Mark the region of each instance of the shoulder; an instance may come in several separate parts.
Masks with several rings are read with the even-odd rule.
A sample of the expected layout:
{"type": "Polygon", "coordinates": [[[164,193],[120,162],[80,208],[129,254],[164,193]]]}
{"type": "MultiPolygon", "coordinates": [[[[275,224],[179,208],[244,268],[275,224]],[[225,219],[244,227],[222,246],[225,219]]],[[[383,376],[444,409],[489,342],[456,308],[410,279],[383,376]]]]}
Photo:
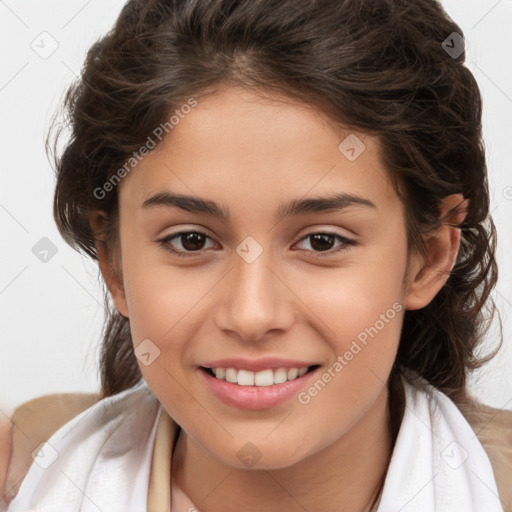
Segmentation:
{"type": "Polygon", "coordinates": [[[0,423],[0,506],[5,507],[15,496],[32,462],[32,452],[43,442],[47,440],[61,427],[73,418],[100,400],[100,394],[90,393],[64,393],[47,395],[33,399],[19,406],[13,413],[10,418],[4,417],[0,423]]]}
{"type": "Polygon", "coordinates": [[[11,440],[12,432],[11,421],[7,416],[1,415],[0,418],[0,509],[1,511],[6,504],[5,499],[5,484],[7,473],[7,469],[11,452],[11,440]]]}
{"type": "Polygon", "coordinates": [[[505,511],[512,511],[512,489],[510,485],[512,481],[512,411],[503,409],[494,408],[475,401],[461,411],[470,424],[487,454],[492,465],[501,499],[505,511]]]}
{"type": "Polygon", "coordinates": [[[467,392],[456,402],[430,384],[415,372],[405,371],[403,382],[408,384],[407,389],[414,394],[424,391],[432,400],[450,401],[462,414],[470,426],[488,456],[495,477],[500,499],[505,512],[512,512],[512,470],[512,411],[492,407],[480,402],[471,393],[467,392]]]}

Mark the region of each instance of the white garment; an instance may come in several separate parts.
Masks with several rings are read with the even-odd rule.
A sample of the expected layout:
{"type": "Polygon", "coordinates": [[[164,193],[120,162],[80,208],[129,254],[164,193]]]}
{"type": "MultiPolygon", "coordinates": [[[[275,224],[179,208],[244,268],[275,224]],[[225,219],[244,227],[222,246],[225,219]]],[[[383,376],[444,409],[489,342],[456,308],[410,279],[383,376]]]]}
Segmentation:
{"type": "MultiPolygon", "coordinates": [[[[59,456],[45,470],[34,461],[17,494],[6,512],[146,512],[150,468],[157,421],[163,409],[144,382],[135,387],[100,401],[73,419],[51,436],[39,459],[43,466],[48,464],[56,452],[59,456]]],[[[452,401],[432,386],[427,385],[427,391],[413,386],[403,377],[406,400],[405,412],[393,452],[377,512],[503,512],[499,499],[494,474],[487,455],[470,426],[452,401]]]]}
{"type": "Polygon", "coordinates": [[[426,391],[414,387],[403,378],[406,407],[391,459],[382,494],[377,512],[503,512],[492,467],[488,456],[470,425],[456,406],[448,397],[422,379],[426,391]]]}
{"type": "Polygon", "coordinates": [[[97,402],[67,423],[54,433],[43,448],[43,456],[35,459],[22,483],[17,495],[7,508],[7,512],[141,512],[146,511],[146,504],[153,445],[160,405],[143,380],[137,386],[97,402]]]}

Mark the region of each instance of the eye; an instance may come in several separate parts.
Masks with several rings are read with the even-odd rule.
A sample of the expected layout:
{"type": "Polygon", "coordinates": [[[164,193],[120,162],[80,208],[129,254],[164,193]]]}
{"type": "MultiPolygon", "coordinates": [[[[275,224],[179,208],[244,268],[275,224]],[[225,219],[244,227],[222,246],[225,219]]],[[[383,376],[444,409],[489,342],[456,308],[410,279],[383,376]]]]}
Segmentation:
{"type": "MultiPolygon", "coordinates": [[[[182,231],[165,237],[157,241],[164,249],[181,257],[187,257],[202,253],[205,249],[205,243],[209,240],[213,241],[209,236],[202,232],[193,230],[195,231],[182,231]],[[179,244],[175,244],[175,240],[179,241],[179,244]],[[181,245],[176,249],[176,245],[181,245]]],[[[305,250],[313,253],[312,257],[325,257],[348,250],[350,245],[355,245],[356,242],[336,233],[326,232],[320,232],[316,233],[311,233],[303,237],[298,243],[301,243],[309,240],[309,245],[313,248],[305,250]],[[340,242],[338,246],[333,247],[336,241],[340,242]]]]}
{"type": "Polygon", "coordinates": [[[351,246],[356,245],[356,242],[336,233],[326,232],[319,232],[317,233],[311,233],[303,237],[299,242],[299,243],[310,240],[308,243],[312,247],[313,257],[327,257],[340,252],[348,250],[351,246]],[[333,250],[333,246],[337,240],[341,243],[333,250]]]}
{"type": "Polygon", "coordinates": [[[181,257],[193,256],[196,253],[201,253],[204,249],[204,245],[207,240],[213,240],[207,235],[199,231],[182,231],[177,233],[167,236],[157,241],[158,243],[168,251],[181,257]],[[177,249],[173,247],[173,240],[178,240],[181,247],[177,249]]]}

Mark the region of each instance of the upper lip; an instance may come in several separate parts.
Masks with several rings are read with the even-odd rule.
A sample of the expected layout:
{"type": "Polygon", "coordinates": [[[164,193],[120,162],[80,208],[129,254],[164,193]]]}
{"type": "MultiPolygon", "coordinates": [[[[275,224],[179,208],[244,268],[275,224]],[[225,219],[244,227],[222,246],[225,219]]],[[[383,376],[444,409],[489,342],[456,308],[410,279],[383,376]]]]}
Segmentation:
{"type": "Polygon", "coordinates": [[[318,364],[310,361],[303,361],[286,359],[275,357],[266,357],[258,359],[248,359],[240,357],[203,362],[200,366],[208,368],[229,368],[242,369],[256,372],[268,369],[289,368],[296,368],[309,367],[318,364]]]}

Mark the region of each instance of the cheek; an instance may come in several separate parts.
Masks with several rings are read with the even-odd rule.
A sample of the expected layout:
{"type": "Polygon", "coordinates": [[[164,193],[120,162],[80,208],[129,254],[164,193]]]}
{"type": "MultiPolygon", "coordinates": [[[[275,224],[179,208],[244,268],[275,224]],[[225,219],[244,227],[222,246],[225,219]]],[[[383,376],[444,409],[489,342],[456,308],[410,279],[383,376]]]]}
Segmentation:
{"type": "Polygon", "coordinates": [[[190,280],[174,269],[145,264],[142,257],[127,270],[127,283],[125,287],[130,317],[130,328],[138,364],[145,381],[158,399],[165,404],[181,404],[176,408],[172,406],[169,410],[175,419],[187,418],[194,409],[194,404],[186,390],[189,377],[187,370],[187,341],[194,337],[195,326],[191,323],[194,318],[194,307],[205,293],[204,286],[191,287],[190,280]],[[151,354],[150,364],[146,364],[141,354],[145,352],[151,354]]]}
{"type": "MultiPolygon", "coordinates": [[[[389,373],[394,361],[400,338],[403,316],[405,312],[403,282],[407,254],[405,241],[395,240],[393,244],[360,254],[360,258],[354,258],[347,267],[318,274],[304,282],[306,291],[304,302],[321,319],[317,324],[323,338],[328,341],[332,355],[332,363],[324,376],[325,392],[322,382],[304,396],[304,402],[316,400],[318,407],[334,402],[351,409],[357,400],[370,402],[375,393],[379,392],[389,373]]],[[[340,413],[332,410],[333,417],[340,413]]]]}
{"type": "Polygon", "coordinates": [[[369,278],[368,273],[360,275],[354,271],[341,287],[327,298],[318,293],[317,302],[312,308],[318,311],[322,321],[317,324],[322,338],[329,344],[332,359],[297,397],[297,410],[293,417],[296,424],[302,424],[306,430],[317,432],[317,443],[315,449],[323,449],[346,432],[375,404],[385,385],[394,362],[399,341],[404,310],[401,302],[395,299],[400,298],[399,288],[385,288],[386,276],[379,281],[369,278]],[[374,284],[382,285],[388,293],[377,294],[374,284]],[[316,418],[323,418],[320,423],[316,418]]]}
{"type": "Polygon", "coordinates": [[[405,271],[407,254],[405,244],[400,240],[394,240],[395,244],[381,245],[355,252],[348,257],[342,267],[324,268],[311,272],[297,271],[289,280],[297,285],[296,292],[307,307],[311,309],[324,324],[323,330],[327,339],[331,339],[338,353],[344,349],[348,340],[355,339],[361,333],[363,339],[365,330],[377,324],[378,329],[384,331],[381,318],[384,314],[385,330],[397,335],[400,331],[400,322],[396,322],[397,312],[403,308],[404,295],[403,280],[405,271]]]}
{"type": "Polygon", "coordinates": [[[174,330],[180,331],[191,315],[195,307],[207,293],[210,287],[209,283],[212,279],[207,270],[198,271],[198,267],[180,267],[165,263],[165,253],[163,249],[140,242],[138,238],[131,233],[127,233],[123,242],[123,272],[126,298],[130,317],[130,324],[135,345],[145,338],[153,338],[163,340],[171,336],[174,330]]]}

